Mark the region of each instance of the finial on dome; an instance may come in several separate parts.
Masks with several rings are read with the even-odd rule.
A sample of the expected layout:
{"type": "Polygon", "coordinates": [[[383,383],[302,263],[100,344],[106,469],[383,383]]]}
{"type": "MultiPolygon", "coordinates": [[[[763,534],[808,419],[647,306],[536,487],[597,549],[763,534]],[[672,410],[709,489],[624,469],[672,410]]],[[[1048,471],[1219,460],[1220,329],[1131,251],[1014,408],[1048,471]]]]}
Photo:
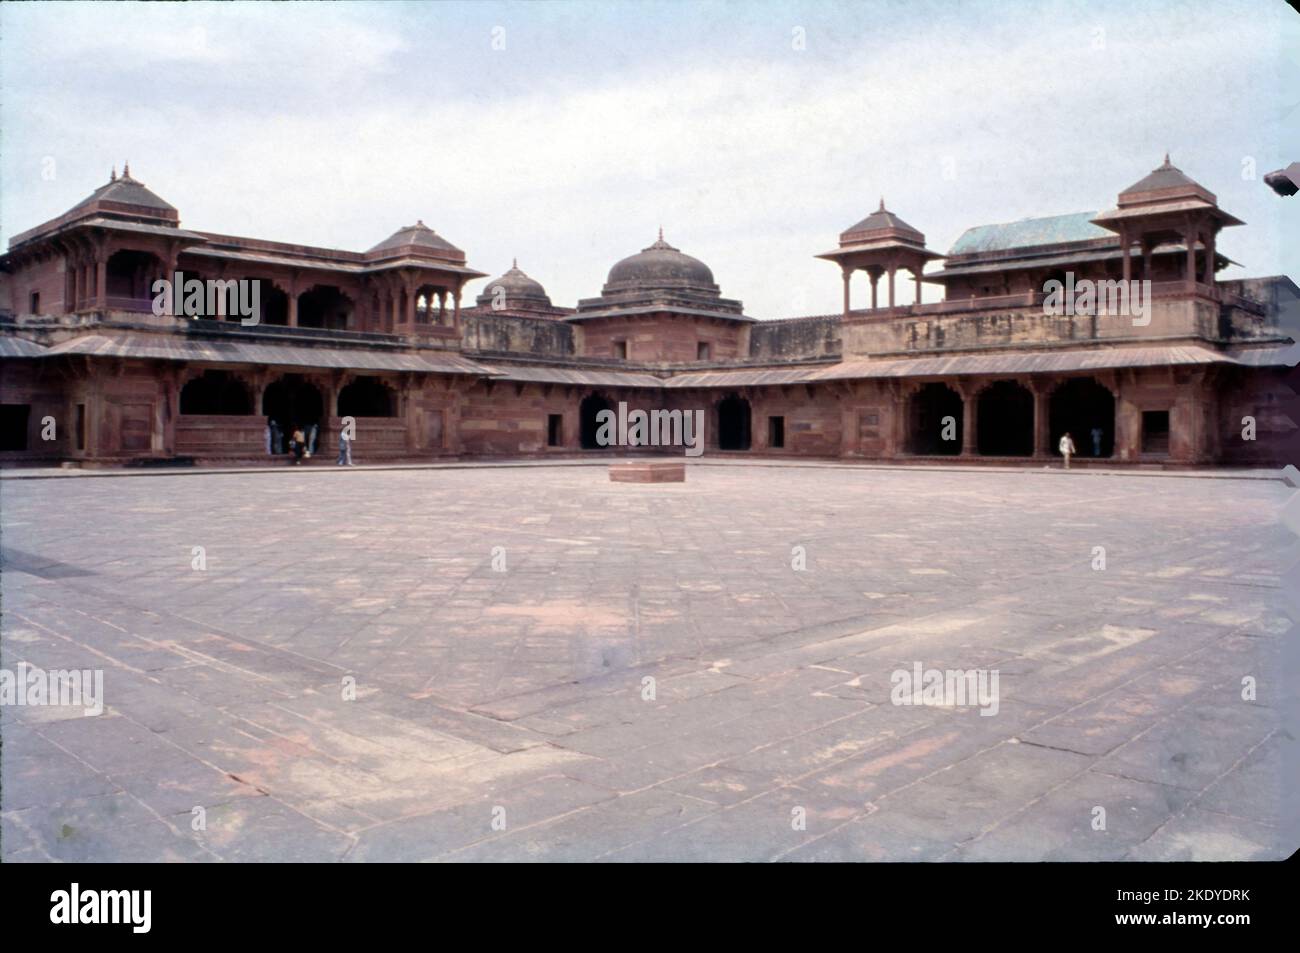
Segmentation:
{"type": "Polygon", "coordinates": [[[1170,153],[1167,150],[1164,157],[1164,167],[1171,167],[1170,153]]]}
{"type": "Polygon", "coordinates": [[[423,222],[422,219],[417,219],[416,227],[426,227],[423,222]]]}
{"type": "Polygon", "coordinates": [[[124,167],[122,175],[123,178],[130,178],[129,167],[129,160],[124,161],[124,167]]]}
{"type": "Polygon", "coordinates": [[[882,212],[886,211],[885,207],[885,203],[882,194],[880,201],[878,212],[882,212]]]}
{"type": "Polygon", "coordinates": [[[517,270],[518,268],[517,261],[517,257],[512,258],[512,270],[517,270]]]}
{"type": "Polygon", "coordinates": [[[658,241],[663,242],[664,239],[663,229],[661,225],[658,230],[658,241]]]}
{"type": "Polygon", "coordinates": [[[110,178],[110,182],[116,181],[117,177],[116,167],[114,163],[111,173],[110,178]]]}

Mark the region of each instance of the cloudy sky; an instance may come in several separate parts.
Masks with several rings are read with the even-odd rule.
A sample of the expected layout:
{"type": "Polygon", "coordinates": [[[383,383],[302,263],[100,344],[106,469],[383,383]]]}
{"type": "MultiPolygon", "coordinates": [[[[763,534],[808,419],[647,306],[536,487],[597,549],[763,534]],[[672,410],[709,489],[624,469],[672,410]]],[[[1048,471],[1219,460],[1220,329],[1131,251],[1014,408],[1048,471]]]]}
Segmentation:
{"type": "Polygon", "coordinates": [[[0,6],[0,240],[62,213],[130,159],[132,174],[179,208],[185,227],[361,251],[419,217],[466,251],[472,266],[499,275],[514,257],[562,305],[598,293],[611,263],[650,244],[661,223],[670,242],[709,264],[724,292],[760,318],[838,311],[841,284],[836,268],[811,256],[834,246],[837,234],[876,207],[880,197],[944,252],[969,225],[1108,207],[1118,191],[1158,165],[1165,152],[1249,225],[1225,233],[1219,248],[1245,266],[1224,275],[1300,274],[1300,197],[1280,200],[1262,182],[1262,174],[1300,159],[1300,19],[1278,0],[1158,3],[1004,2],[653,3],[7,4],[0,6]]]}

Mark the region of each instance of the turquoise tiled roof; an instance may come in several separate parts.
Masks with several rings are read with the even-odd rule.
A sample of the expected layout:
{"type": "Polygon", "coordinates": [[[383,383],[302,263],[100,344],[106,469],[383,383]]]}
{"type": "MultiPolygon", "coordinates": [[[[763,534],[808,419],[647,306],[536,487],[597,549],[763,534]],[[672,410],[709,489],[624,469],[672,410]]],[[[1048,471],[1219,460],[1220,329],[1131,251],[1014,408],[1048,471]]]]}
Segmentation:
{"type": "Polygon", "coordinates": [[[1098,212],[1091,211],[1037,218],[1024,219],[1017,222],[976,226],[965,231],[949,251],[949,256],[965,255],[1032,247],[1089,241],[1114,237],[1113,233],[1092,223],[1098,212]]]}

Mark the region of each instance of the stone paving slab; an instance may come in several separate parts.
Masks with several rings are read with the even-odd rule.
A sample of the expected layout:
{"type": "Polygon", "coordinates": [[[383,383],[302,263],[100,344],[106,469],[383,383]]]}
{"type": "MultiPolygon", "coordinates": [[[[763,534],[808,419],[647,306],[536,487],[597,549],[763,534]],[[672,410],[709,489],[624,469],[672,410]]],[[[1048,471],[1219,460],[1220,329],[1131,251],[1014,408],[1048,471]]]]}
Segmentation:
{"type": "Polygon", "coordinates": [[[611,485],[600,466],[359,468],[322,481],[315,472],[150,474],[148,479],[4,479],[0,484],[0,666],[102,670],[105,710],[92,718],[69,706],[0,706],[0,855],[4,860],[347,861],[933,860],[1275,859],[1288,853],[1293,810],[1278,779],[1297,754],[1295,736],[1281,722],[1281,647],[1290,627],[1281,610],[1279,566],[1296,546],[1275,515],[1290,490],[1266,479],[1147,479],[1144,473],[1043,476],[1030,471],[724,463],[693,467],[686,486],[611,485]],[[899,705],[898,678],[922,669],[997,672],[996,714],[974,698],[899,705]]]}

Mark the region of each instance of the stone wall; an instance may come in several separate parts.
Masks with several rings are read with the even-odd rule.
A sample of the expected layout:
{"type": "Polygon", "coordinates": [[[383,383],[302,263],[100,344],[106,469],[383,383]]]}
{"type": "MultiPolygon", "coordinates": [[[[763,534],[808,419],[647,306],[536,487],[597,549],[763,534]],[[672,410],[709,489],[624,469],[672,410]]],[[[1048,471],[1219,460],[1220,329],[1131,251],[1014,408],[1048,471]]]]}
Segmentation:
{"type": "Polygon", "coordinates": [[[759,322],[749,326],[748,360],[763,362],[775,362],[839,356],[841,352],[841,318],[838,314],[801,319],[759,322]]]}
{"type": "Polygon", "coordinates": [[[573,326],[563,321],[479,312],[461,313],[463,347],[467,350],[504,353],[514,353],[542,357],[565,358],[575,355],[575,339],[573,326]]]}

